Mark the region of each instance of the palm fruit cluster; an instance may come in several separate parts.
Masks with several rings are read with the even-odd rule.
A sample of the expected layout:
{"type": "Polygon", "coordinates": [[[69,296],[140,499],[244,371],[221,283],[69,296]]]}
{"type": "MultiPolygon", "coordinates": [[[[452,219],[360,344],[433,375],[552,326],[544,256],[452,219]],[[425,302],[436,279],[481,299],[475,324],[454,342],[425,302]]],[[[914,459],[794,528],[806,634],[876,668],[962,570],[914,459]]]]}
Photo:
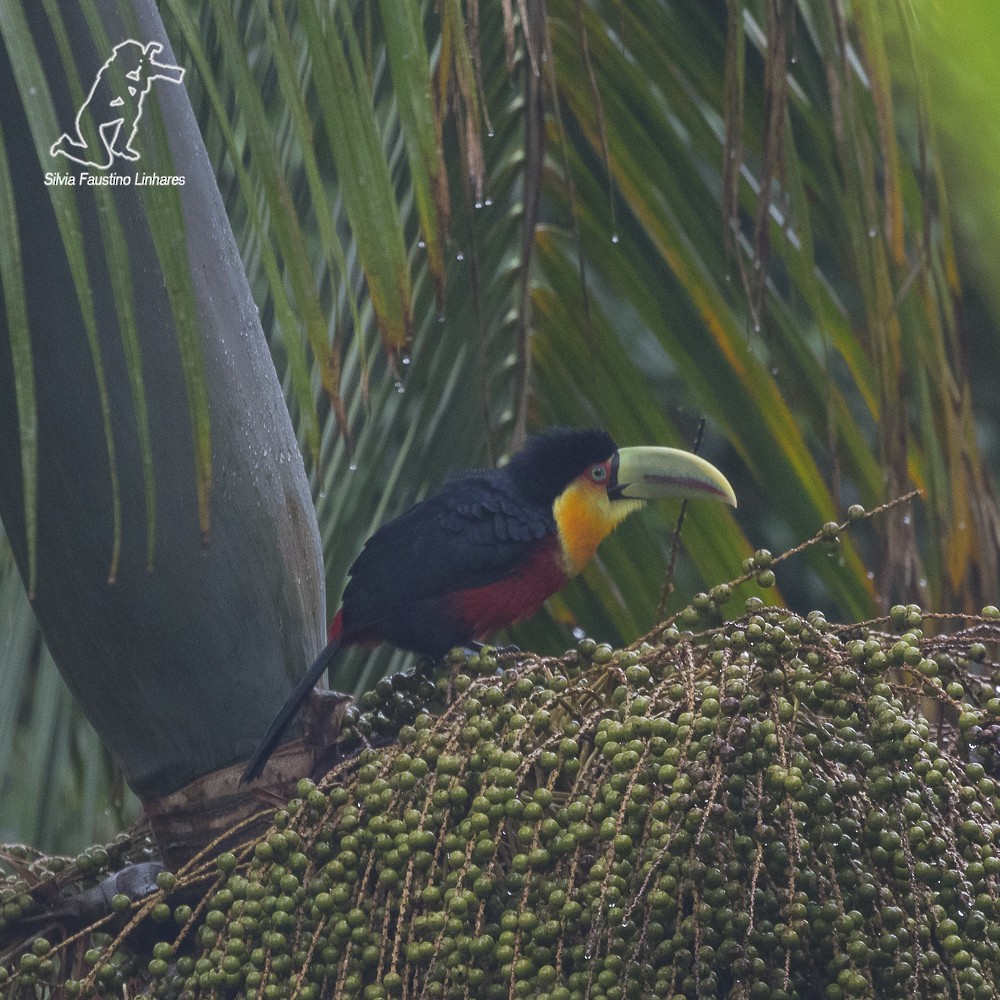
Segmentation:
{"type": "MultiPolygon", "coordinates": [[[[231,997],[252,1000],[459,998],[564,1000],[646,998],[993,998],[1000,990],[1000,611],[955,620],[900,605],[885,619],[849,626],[830,625],[819,612],[803,617],[750,599],[743,617],[723,625],[716,618],[732,593],[724,587],[697,598],[683,614],[636,647],[619,651],[587,639],[560,658],[455,653],[436,685],[418,676],[392,678],[348,718],[356,739],[392,730],[394,742],[346,757],[319,784],[304,779],[264,833],[157,879],[157,890],[140,901],[114,900],[121,912],[69,940],[28,939],[4,960],[1,988],[12,997],[35,997],[43,986],[67,996],[231,997]]],[[[12,929],[31,906],[31,885],[23,879],[0,889],[0,910],[12,929]]]]}

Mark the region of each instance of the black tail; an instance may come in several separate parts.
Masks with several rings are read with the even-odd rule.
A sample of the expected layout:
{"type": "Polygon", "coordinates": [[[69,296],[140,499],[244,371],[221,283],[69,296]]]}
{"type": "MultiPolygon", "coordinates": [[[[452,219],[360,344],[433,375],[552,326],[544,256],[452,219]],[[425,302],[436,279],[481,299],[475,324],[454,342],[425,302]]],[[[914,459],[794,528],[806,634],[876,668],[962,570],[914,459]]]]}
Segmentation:
{"type": "Polygon", "coordinates": [[[241,779],[241,784],[248,783],[257,778],[264,768],[288,725],[309,693],[343,645],[339,636],[330,641],[314,662],[278,712],[244,772],[241,779]]]}

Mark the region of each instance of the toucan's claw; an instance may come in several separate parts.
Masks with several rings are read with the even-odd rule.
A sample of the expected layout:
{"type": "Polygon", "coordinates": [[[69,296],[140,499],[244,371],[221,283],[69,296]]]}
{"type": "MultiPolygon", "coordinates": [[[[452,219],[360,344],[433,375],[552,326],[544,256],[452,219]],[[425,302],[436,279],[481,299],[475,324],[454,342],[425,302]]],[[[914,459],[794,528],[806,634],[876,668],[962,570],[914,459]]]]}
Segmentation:
{"type": "Polygon", "coordinates": [[[471,652],[478,654],[487,649],[498,655],[510,655],[519,654],[523,651],[515,644],[496,645],[477,641],[474,641],[469,643],[471,652]]]}

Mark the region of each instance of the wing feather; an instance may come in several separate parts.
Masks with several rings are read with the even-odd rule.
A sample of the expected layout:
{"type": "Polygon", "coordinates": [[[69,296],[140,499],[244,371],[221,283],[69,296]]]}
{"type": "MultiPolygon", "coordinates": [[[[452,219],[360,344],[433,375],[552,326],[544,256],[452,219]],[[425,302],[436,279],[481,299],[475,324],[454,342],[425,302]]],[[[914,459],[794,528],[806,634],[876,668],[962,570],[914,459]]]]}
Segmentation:
{"type": "Polygon", "coordinates": [[[495,472],[476,472],[454,479],[433,497],[418,504],[374,533],[352,566],[343,598],[344,623],[355,635],[391,617],[399,609],[442,598],[450,594],[495,583],[517,572],[539,541],[557,530],[552,512],[524,500],[505,476],[495,472]]]}

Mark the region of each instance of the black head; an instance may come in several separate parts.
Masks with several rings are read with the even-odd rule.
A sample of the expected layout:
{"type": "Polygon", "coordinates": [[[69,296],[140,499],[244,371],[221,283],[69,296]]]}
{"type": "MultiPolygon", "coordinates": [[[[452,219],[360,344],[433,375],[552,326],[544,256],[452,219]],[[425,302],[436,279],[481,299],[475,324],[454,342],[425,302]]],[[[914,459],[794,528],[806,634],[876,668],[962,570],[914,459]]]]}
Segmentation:
{"type": "Polygon", "coordinates": [[[529,439],[522,450],[512,457],[505,471],[528,499],[548,506],[564,491],[567,486],[591,465],[607,461],[617,450],[617,446],[608,433],[597,429],[578,430],[565,428],[555,428],[529,439]]]}

